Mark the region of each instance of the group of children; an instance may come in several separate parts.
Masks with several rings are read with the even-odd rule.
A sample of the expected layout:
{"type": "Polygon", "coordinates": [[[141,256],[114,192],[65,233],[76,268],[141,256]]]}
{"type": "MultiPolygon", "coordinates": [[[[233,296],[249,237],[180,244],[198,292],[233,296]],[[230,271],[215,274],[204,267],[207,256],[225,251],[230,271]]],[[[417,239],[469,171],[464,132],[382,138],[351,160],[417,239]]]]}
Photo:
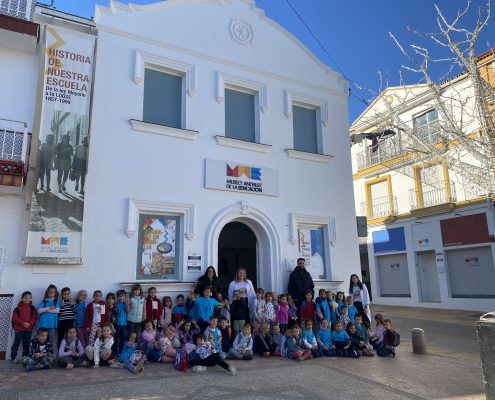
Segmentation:
{"type": "Polygon", "coordinates": [[[391,327],[391,322],[379,314],[375,315],[376,329],[372,335],[369,326],[352,304],[352,297],[345,298],[341,291],[335,296],[330,291],[320,290],[315,303],[312,291],[307,292],[305,301],[297,307],[290,295],[277,295],[259,288],[251,301],[235,290],[232,301],[224,300],[221,292],[213,294],[210,287],[204,287],[203,296],[197,296],[193,290],[187,300],[181,294],[176,297],[176,305],[173,306],[171,297],[158,298],[156,288],[151,286],[146,297],[140,285],[135,284],[129,295],[123,290],[107,294],[104,301],[101,290],[94,290],[92,301],[88,301],[88,293],[81,289],[73,302],[70,289],[66,287],[59,293],[54,285],[49,285],[37,309],[32,304],[32,295],[27,290],[11,316],[15,336],[11,351],[11,363],[21,362],[28,371],[50,368],[55,361],[67,369],[83,366],[97,368],[101,365],[127,369],[135,374],[143,371],[145,362],[173,363],[178,369],[192,368],[197,372],[216,365],[235,375],[235,368],[227,363],[226,359],[252,360],[254,352],[265,357],[275,356],[292,358],[300,361],[323,356],[334,356],[358,358],[362,355],[372,356],[375,349],[380,356],[395,356],[395,348],[400,342],[400,335],[391,327]],[[17,358],[18,349],[22,342],[22,358],[17,358]],[[34,328],[37,334],[31,338],[34,328]]]}

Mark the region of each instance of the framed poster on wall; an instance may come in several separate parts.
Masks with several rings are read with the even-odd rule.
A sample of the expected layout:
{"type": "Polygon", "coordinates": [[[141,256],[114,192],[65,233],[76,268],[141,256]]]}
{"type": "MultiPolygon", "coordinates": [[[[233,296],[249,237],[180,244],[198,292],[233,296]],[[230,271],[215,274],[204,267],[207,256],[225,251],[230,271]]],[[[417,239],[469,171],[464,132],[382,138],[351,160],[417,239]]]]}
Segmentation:
{"type": "Polygon", "coordinates": [[[326,279],[325,270],[325,258],[324,231],[322,226],[299,226],[298,232],[299,244],[299,251],[300,257],[305,259],[305,264],[306,270],[310,273],[313,278],[320,279],[326,279]]]}
{"type": "Polygon", "coordinates": [[[141,214],[139,218],[139,231],[136,279],[162,280],[171,279],[178,279],[179,275],[180,257],[180,244],[178,240],[180,237],[180,216],[162,215],[141,214]]]}

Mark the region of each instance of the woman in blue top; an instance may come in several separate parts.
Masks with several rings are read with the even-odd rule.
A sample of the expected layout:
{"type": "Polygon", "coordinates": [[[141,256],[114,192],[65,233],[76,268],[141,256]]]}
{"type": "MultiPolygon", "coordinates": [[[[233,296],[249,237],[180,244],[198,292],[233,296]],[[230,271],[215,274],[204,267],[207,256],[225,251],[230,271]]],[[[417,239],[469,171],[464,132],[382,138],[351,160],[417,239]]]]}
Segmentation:
{"type": "Polygon", "coordinates": [[[55,285],[52,284],[48,286],[45,292],[44,299],[39,305],[38,310],[39,319],[37,329],[42,328],[42,327],[48,329],[49,336],[54,343],[57,330],[58,322],[58,314],[61,306],[59,298],[59,294],[57,289],[55,285]]]}

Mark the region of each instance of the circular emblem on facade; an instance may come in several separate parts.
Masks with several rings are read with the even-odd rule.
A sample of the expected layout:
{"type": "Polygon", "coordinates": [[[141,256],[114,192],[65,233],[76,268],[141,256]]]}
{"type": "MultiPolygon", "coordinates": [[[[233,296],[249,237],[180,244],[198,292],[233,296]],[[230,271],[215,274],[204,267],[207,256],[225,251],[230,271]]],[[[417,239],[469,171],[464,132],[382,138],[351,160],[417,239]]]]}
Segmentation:
{"type": "Polygon", "coordinates": [[[230,29],[231,39],[239,44],[244,45],[252,45],[254,38],[254,33],[252,27],[246,22],[240,19],[232,18],[231,20],[230,29]]]}

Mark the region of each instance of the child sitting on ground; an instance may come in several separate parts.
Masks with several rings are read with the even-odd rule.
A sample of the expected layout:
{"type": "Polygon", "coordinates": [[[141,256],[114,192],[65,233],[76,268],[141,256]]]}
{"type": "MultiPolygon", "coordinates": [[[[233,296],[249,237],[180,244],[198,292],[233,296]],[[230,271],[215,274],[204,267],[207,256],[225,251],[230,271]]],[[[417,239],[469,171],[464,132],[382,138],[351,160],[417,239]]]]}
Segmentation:
{"type": "Polygon", "coordinates": [[[162,335],[159,341],[155,346],[155,349],[159,348],[161,355],[161,363],[174,363],[177,353],[177,348],[181,347],[180,341],[176,336],[176,329],[174,324],[170,324],[162,331],[162,335]]]}
{"type": "Polygon", "coordinates": [[[390,319],[384,319],[383,324],[384,331],[383,336],[383,341],[381,345],[377,349],[377,354],[381,357],[385,357],[391,355],[395,358],[396,352],[395,348],[400,345],[400,335],[393,329],[392,324],[390,319]]]}
{"type": "Polygon", "coordinates": [[[194,349],[194,337],[200,333],[200,329],[197,324],[188,319],[182,319],[177,326],[177,334],[183,349],[184,348],[188,354],[194,349]]]}
{"type": "Polygon", "coordinates": [[[286,337],[285,347],[287,352],[287,357],[299,361],[307,360],[312,358],[311,352],[305,345],[300,334],[300,329],[298,325],[294,325],[292,329],[292,336],[286,337]]]}
{"type": "Polygon", "coordinates": [[[317,342],[321,351],[323,356],[332,357],[337,354],[333,348],[332,337],[332,333],[330,327],[329,322],[326,318],[322,318],[320,326],[317,337],[317,342]]]}
{"type": "Polygon", "coordinates": [[[143,321],[144,328],[141,332],[139,336],[138,342],[141,349],[149,361],[153,361],[157,362],[160,360],[161,354],[156,348],[155,350],[155,344],[157,343],[156,336],[157,336],[154,324],[152,320],[147,319],[143,321]]]}
{"type": "Polygon", "coordinates": [[[137,334],[134,332],[130,332],[128,336],[123,348],[123,350],[120,354],[119,362],[123,364],[128,370],[134,373],[141,373],[144,369],[143,365],[145,360],[143,352],[137,349],[137,334]]]}
{"type": "Polygon", "coordinates": [[[26,368],[27,371],[33,371],[39,369],[49,369],[56,357],[53,350],[52,339],[48,335],[48,329],[43,327],[37,329],[36,337],[31,339],[29,345],[29,351],[27,356],[22,358],[22,363],[26,368]]]}
{"type": "Polygon", "coordinates": [[[349,357],[349,349],[351,344],[349,336],[343,328],[342,322],[338,321],[334,325],[335,329],[332,334],[332,340],[334,349],[338,357],[349,357]]]}
{"type": "Polygon", "coordinates": [[[243,360],[252,360],[253,356],[253,350],[252,352],[253,344],[253,340],[251,334],[251,324],[246,322],[243,327],[243,330],[237,335],[231,348],[229,352],[229,356],[236,359],[243,360]]]}
{"type": "Polygon", "coordinates": [[[383,341],[384,328],[383,324],[384,320],[383,314],[377,313],[374,317],[376,323],[375,332],[372,333],[369,338],[370,342],[370,343],[375,350],[380,346],[383,341]]]}
{"type": "Polygon", "coordinates": [[[113,338],[115,331],[113,325],[109,323],[103,325],[101,334],[95,341],[93,346],[88,345],[85,351],[87,358],[93,363],[93,368],[98,369],[100,364],[100,360],[102,361],[102,365],[108,365],[108,361],[111,356],[112,352],[112,347],[114,343],[114,338],[113,338]]]}
{"type": "MultiPolygon", "coordinates": [[[[292,338],[292,327],[286,330],[281,340],[281,357],[287,358],[289,357],[287,351],[287,343],[288,339],[292,338]]],[[[293,325],[296,326],[298,325],[293,325]]]]}
{"type": "Polygon", "coordinates": [[[272,326],[272,331],[271,340],[274,345],[275,345],[275,349],[272,353],[272,356],[280,357],[282,353],[283,345],[282,341],[283,341],[284,336],[281,332],[280,324],[276,323],[272,326]]]}
{"type": "Polygon", "coordinates": [[[363,321],[362,315],[360,314],[356,314],[355,319],[355,323],[356,329],[359,334],[363,339],[364,340],[366,349],[369,351],[369,354],[365,354],[363,355],[375,356],[372,352],[373,348],[370,344],[369,341],[369,330],[367,326],[363,321]]]}
{"type": "Polygon", "coordinates": [[[268,324],[264,324],[255,336],[254,341],[254,351],[258,354],[264,357],[270,357],[275,350],[277,346],[276,344],[272,342],[270,332],[270,327],[268,324]]]}
{"type": "Polygon", "coordinates": [[[220,329],[217,327],[218,323],[218,319],[214,314],[210,319],[210,325],[205,329],[204,334],[208,342],[212,343],[214,352],[222,352],[221,340],[222,342],[222,335],[220,329]]]}
{"type": "Polygon", "coordinates": [[[66,369],[70,369],[81,366],[82,367],[86,366],[85,353],[82,345],[77,336],[77,331],[75,327],[72,327],[67,330],[65,337],[61,342],[58,353],[58,364],[66,369]]]}
{"type": "Polygon", "coordinates": [[[370,356],[374,356],[373,352],[367,349],[365,337],[363,337],[361,331],[358,332],[356,324],[350,323],[347,327],[347,332],[351,340],[351,344],[359,355],[370,356]]]}
{"type": "Polygon", "coordinates": [[[316,338],[313,331],[313,322],[308,319],[305,323],[305,328],[301,334],[303,341],[305,345],[311,352],[312,358],[318,358],[322,356],[322,353],[318,346],[316,338]]]}
{"type": "Polygon", "coordinates": [[[218,365],[235,376],[236,372],[235,367],[231,366],[223,360],[219,353],[213,351],[212,348],[211,343],[206,341],[204,334],[199,334],[197,338],[197,346],[193,353],[195,353],[199,356],[189,361],[189,365],[193,367],[193,371],[198,372],[204,371],[208,366],[213,366],[218,365]]]}

